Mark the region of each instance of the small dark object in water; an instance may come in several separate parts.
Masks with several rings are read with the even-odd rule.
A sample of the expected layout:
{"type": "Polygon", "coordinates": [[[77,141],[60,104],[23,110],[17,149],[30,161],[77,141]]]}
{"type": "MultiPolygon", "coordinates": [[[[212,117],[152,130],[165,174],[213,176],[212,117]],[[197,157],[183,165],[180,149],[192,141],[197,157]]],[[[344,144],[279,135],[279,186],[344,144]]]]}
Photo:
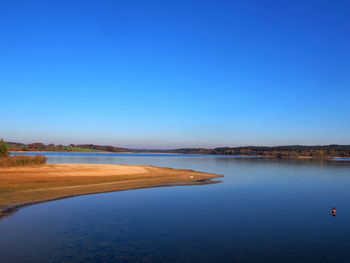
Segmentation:
{"type": "Polygon", "coordinates": [[[332,215],[332,216],[336,216],[337,211],[335,207],[332,207],[331,211],[332,215]]]}

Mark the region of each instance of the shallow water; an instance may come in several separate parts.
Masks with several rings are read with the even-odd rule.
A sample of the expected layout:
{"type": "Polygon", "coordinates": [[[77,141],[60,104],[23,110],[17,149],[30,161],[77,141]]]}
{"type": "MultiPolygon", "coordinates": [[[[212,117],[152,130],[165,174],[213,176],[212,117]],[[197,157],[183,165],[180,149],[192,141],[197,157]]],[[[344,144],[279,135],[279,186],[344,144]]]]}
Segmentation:
{"type": "Polygon", "coordinates": [[[350,163],[330,161],[326,162],[281,161],[260,159],[207,156],[128,154],[94,154],[90,153],[74,154],[51,153],[48,155],[50,163],[141,164],[191,169],[225,175],[223,183],[199,186],[167,187],[146,189],[82,196],[30,206],[20,210],[12,216],[0,221],[0,262],[349,262],[350,255],[350,163]],[[333,205],[339,210],[336,217],[331,216],[330,210],[333,205]]]}

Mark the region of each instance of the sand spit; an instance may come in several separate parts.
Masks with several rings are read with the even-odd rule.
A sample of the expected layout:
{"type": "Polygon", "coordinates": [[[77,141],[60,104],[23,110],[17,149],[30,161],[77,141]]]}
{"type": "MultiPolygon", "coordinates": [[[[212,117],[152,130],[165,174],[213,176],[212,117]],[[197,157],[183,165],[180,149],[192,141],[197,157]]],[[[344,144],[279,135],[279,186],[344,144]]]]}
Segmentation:
{"type": "Polygon", "coordinates": [[[191,170],[177,169],[148,166],[118,165],[67,164],[50,164],[40,167],[8,168],[0,168],[0,218],[8,216],[20,208],[31,204],[70,197],[81,195],[134,189],[178,185],[196,185],[214,183],[219,181],[211,181],[211,179],[223,177],[219,175],[198,172],[191,170]]]}

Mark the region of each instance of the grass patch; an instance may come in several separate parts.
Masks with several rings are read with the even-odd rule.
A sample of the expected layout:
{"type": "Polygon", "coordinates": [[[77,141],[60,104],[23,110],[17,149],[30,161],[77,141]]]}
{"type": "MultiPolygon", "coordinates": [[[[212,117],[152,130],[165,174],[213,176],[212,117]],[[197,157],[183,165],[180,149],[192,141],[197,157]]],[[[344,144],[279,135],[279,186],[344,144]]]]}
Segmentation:
{"type": "Polygon", "coordinates": [[[65,147],[64,149],[68,151],[79,152],[103,152],[102,150],[96,149],[85,148],[77,147],[65,147]]]}
{"type": "Polygon", "coordinates": [[[20,156],[15,156],[1,157],[0,160],[0,167],[14,167],[33,166],[37,166],[46,164],[47,158],[47,157],[39,155],[40,156],[30,156],[18,155],[20,156]]]}

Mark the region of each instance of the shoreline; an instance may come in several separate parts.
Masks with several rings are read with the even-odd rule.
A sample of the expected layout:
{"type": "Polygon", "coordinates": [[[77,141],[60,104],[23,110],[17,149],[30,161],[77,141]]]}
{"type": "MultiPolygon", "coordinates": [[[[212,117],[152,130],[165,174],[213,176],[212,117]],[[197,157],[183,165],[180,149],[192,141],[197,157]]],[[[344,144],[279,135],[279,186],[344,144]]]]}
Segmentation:
{"type": "Polygon", "coordinates": [[[174,186],[201,185],[217,183],[222,181],[210,181],[224,176],[219,175],[199,172],[191,170],[166,168],[151,166],[121,165],[103,165],[81,164],[49,164],[44,166],[36,167],[6,168],[0,168],[0,219],[10,216],[21,208],[34,204],[78,196],[119,191],[158,187],[174,186]]]}
{"type": "Polygon", "coordinates": [[[134,152],[115,152],[99,151],[8,151],[11,153],[124,153],[122,154],[129,153],[136,153],[134,152]]]}
{"type": "Polygon", "coordinates": [[[66,153],[92,153],[107,154],[105,153],[112,154],[152,154],[175,155],[195,155],[202,156],[200,155],[213,156],[219,156],[231,157],[229,156],[245,158],[243,157],[250,158],[265,159],[284,160],[321,160],[344,159],[350,159],[350,157],[332,156],[315,157],[309,156],[286,156],[280,157],[265,155],[267,156],[261,155],[262,156],[256,155],[238,155],[216,154],[212,154],[190,153],[186,153],[156,152],[115,152],[95,151],[10,151],[10,153],[66,153]]]}

